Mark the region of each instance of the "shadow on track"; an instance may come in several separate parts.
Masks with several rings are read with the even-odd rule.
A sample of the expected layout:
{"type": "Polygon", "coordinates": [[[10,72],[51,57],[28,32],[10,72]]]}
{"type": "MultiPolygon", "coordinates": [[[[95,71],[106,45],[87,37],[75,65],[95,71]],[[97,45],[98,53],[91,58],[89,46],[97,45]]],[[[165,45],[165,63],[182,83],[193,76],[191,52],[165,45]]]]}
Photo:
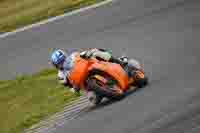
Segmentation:
{"type": "Polygon", "coordinates": [[[140,88],[131,89],[124,94],[123,98],[122,98],[119,100],[112,100],[106,99],[106,98],[102,100],[102,101],[99,105],[95,106],[88,106],[80,111],[76,117],[73,118],[77,118],[76,119],[86,115],[90,113],[99,109],[102,109],[108,106],[121,101],[128,97],[129,96],[133,94],[138,94],[135,92],[141,91],[150,85],[149,83],[146,87],[140,88]]]}
{"type": "Polygon", "coordinates": [[[144,89],[150,85],[150,83],[148,86],[141,88],[139,88],[131,89],[124,94],[123,98],[122,98],[118,100],[112,100],[104,99],[100,104],[96,106],[88,107],[87,111],[86,112],[88,113],[95,110],[103,108],[109,105],[111,105],[117,102],[119,102],[123,100],[129,96],[133,94],[137,94],[135,93],[141,91],[144,89]]]}

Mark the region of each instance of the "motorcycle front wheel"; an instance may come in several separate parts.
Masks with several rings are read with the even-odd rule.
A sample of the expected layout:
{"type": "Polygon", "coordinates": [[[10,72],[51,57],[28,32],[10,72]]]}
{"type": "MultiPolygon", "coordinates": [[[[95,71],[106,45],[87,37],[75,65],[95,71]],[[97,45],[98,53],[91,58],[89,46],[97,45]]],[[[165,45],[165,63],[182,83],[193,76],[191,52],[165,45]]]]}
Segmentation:
{"type": "Polygon", "coordinates": [[[112,87],[106,84],[102,83],[103,82],[96,80],[98,79],[93,78],[89,77],[91,78],[88,78],[87,83],[87,87],[90,89],[88,90],[94,92],[98,95],[102,97],[105,97],[109,99],[121,99],[119,98],[123,97],[123,93],[119,91],[121,90],[119,89],[115,89],[112,87]]]}
{"type": "Polygon", "coordinates": [[[91,91],[87,92],[87,97],[89,101],[92,106],[95,105],[93,106],[100,104],[103,98],[103,96],[102,98],[99,94],[98,96],[94,91],[91,91]]]}

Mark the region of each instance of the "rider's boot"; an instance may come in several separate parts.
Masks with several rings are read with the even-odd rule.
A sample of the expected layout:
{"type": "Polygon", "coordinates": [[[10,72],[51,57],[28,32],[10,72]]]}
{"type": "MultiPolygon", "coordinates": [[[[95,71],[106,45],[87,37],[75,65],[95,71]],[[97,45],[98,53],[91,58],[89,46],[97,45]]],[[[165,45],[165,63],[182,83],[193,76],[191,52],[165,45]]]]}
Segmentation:
{"type": "Polygon", "coordinates": [[[120,66],[124,66],[128,63],[127,62],[120,59],[121,58],[116,58],[112,56],[111,57],[109,61],[115,63],[122,65],[120,66]]]}

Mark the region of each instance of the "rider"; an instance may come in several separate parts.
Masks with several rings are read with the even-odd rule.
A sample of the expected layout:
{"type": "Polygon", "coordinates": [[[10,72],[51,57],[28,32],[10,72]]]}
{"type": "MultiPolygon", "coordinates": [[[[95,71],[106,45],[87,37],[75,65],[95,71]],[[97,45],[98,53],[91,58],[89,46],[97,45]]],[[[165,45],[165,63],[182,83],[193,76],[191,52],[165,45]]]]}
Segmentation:
{"type": "Polygon", "coordinates": [[[60,83],[66,86],[67,86],[71,87],[71,91],[75,93],[75,92],[79,92],[79,88],[74,86],[70,84],[68,78],[68,74],[71,69],[73,66],[73,61],[75,60],[74,53],[79,52],[80,56],[83,58],[85,58],[96,57],[97,59],[111,62],[116,63],[122,65],[126,64],[126,62],[112,56],[111,52],[105,49],[99,49],[95,48],[91,49],[82,51],[78,51],[72,52],[72,53],[68,55],[68,53],[63,51],[64,50],[58,49],[52,52],[51,57],[51,62],[55,68],[56,67],[58,70],[58,79],[60,83]]]}

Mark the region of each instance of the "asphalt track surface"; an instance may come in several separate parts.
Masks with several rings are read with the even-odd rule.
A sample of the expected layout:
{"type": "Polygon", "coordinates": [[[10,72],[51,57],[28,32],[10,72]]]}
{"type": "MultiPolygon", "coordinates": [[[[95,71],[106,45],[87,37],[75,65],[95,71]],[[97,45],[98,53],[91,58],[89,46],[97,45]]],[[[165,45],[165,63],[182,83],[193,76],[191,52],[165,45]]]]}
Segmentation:
{"type": "Polygon", "coordinates": [[[56,133],[117,133],[200,133],[200,90],[199,79],[200,55],[199,51],[200,47],[200,0],[118,0],[114,2],[101,7],[80,13],[42,26],[0,39],[0,51],[1,71],[1,79],[10,78],[16,74],[15,72],[24,73],[30,73],[49,66],[47,60],[50,48],[54,47],[65,48],[74,48],[101,47],[112,48],[115,55],[119,55],[122,48],[126,48],[129,57],[133,57],[144,63],[145,69],[149,75],[151,84],[147,87],[131,94],[121,101],[102,106],[83,115],[56,129],[56,133]]]}

